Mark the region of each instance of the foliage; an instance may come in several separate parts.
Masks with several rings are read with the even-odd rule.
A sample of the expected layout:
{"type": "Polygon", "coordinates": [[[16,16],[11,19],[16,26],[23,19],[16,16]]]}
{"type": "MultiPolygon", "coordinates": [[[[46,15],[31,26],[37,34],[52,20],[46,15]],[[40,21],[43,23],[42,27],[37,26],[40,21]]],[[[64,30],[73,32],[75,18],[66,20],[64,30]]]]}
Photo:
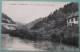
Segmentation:
{"type": "MultiPolygon", "coordinates": [[[[70,14],[78,11],[78,3],[77,3],[71,2],[73,3],[70,3],[66,5],[63,6],[65,7],[58,9],[60,10],[56,10],[52,13],[50,13],[50,15],[42,19],[44,19],[44,20],[39,22],[34,25],[31,29],[35,29],[33,30],[38,29],[44,26],[44,22],[47,26],[48,21],[49,22],[54,20],[55,21],[54,24],[55,22],[55,27],[58,28],[60,28],[67,25],[66,22],[66,17],[70,14]]],[[[51,22],[51,23],[52,23],[53,22],[51,22]]]]}
{"type": "Polygon", "coordinates": [[[78,47],[79,43],[78,45],[79,41],[79,30],[78,32],[79,28],[80,27],[74,26],[70,27],[64,27],[60,29],[55,29],[53,34],[51,36],[52,40],[50,41],[62,43],[69,45],[75,46],[78,47]]]}
{"type": "Polygon", "coordinates": [[[60,8],[60,9],[55,11],[48,16],[42,19],[44,20],[40,21],[33,26],[30,30],[26,29],[18,29],[14,31],[10,32],[10,36],[14,36],[27,39],[37,41],[42,41],[49,40],[49,41],[61,43],[74,46],[78,47],[79,37],[79,27],[77,26],[67,27],[66,17],[70,14],[78,11],[78,3],[71,3],[66,5],[62,8],[60,8]]]}

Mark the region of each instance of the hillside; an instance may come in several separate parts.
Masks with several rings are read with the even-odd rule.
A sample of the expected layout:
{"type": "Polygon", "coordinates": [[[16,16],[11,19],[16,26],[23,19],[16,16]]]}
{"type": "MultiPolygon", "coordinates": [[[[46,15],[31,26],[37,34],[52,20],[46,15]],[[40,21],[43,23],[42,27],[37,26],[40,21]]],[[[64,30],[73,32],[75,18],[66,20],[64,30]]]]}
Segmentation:
{"type": "Polygon", "coordinates": [[[67,26],[67,23],[66,18],[72,14],[73,13],[78,12],[78,3],[72,3],[74,2],[70,3],[66,5],[63,6],[65,7],[58,9],[60,10],[56,10],[52,13],[50,13],[50,15],[44,18],[39,19],[32,22],[22,27],[22,29],[17,29],[13,31],[10,32],[10,36],[18,37],[22,39],[32,40],[33,41],[41,43],[39,42],[44,41],[50,41],[54,43],[55,42],[61,44],[72,46],[77,47],[78,49],[79,43],[79,26],[73,25],[75,26],[67,26]],[[24,27],[26,27],[30,30],[28,30],[24,27]]]}
{"type": "Polygon", "coordinates": [[[55,11],[48,16],[42,19],[44,19],[44,20],[37,23],[30,29],[33,30],[40,32],[38,33],[42,35],[39,36],[44,38],[41,38],[45,40],[50,40],[54,42],[59,42],[57,43],[63,42],[64,44],[71,45],[78,47],[79,33],[79,26],[77,26],[67,27],[67,23],[66,18],[73,13],[78,12],[78,3],[70,3],[66,5],[65,4],[63,8],[59,8],[61,9],[55,11]],[[62,41],[61,39],[62,37],[62,41]]]}
{"type": "Polygon", "coordinates": [[[38,18],[40,19],[37,19],[23,26],[27,27],[27,29],[28,29],[32,28],[35,24],[43,20],[43,18],[38,18]]]}
{"type": "Polygon", "coordinates": [[[47,28],[46,26],[51,25],[48,27],[53,26],[53,28],[57,27],[55,28],[60,28],[66,26],[67,25],[66,22],[67,24],[66,19],[68,15],[69,17],[69,15],[78,11],[78,3],[71,3],[64,6],[65,7],[58,9],[60,10],[56,10],[48,16],[42,19],[44,19],[44,20],[39,22],[34,25],[31,29],[36,29],[43,28],[45,26],[47,28]],[[53,21],[54,21],[54,22],[53,23],[53,21]],[[52,24],[53,24],[53,25],[52,26],[52,24]]]}
{"type": "Polygon", "coordinates": [[[1,25],[2,27],[1,32],[2,34],[7,33],[8,33],[12,30],[15,30],[16,23],[9,17],[5,14],[3,12],[2,14],[2,21],[1,25]]]}
{"type": "Polygon", "coordinates": [[[15,23],[11,18],[6,15],[7,14],[2,13],[2,23],[4,23],[15,24],[15,23]]]}

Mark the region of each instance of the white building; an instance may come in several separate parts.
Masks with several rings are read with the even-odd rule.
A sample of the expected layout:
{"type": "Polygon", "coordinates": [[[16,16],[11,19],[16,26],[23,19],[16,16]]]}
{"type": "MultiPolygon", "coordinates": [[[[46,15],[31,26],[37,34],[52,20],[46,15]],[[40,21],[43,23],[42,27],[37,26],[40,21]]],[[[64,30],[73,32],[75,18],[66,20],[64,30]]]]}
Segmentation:
{"type": "Polygon", "coordinates": [[[76,13],[73,13],[67,17],[67,26],[79,25],[78,22],[79,20],[78,19],[79,15],[78,17],[78,12],[74,12],[76,13]]]}

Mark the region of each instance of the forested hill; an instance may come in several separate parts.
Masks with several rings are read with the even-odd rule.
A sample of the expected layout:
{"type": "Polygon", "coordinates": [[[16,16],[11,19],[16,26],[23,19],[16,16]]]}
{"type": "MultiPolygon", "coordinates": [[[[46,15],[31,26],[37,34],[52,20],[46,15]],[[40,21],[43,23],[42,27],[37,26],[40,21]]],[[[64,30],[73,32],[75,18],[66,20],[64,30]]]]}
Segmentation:
{"type": "Polygon", "coordinates": [[[41,38],[44,40],[51,40],[53,42],[59,42],[60,44],[60,41],[65,44],[70,45],[72,45],[78,47],[79,43],[78,45],[79,39],[79,26],[74,25],[76,26],[67,26],[67,23],[66,18],[73,13],[78,12],[78,3],[70,3],[66,5],[63,6],[65,7],[58,9],[60,10],[56,10],[52,13],[50,13],[50,15],[44,18],[43,17],[43,21],[41,21],[35,24],[31,29],[32,30],[34,30],[40,33],[38,34],[41,34],[40,37],[41,38]],[[60,39],[61,37],[62,39],[63,40],[60,39]]]}
{"type": "Polygon", "coordinates": [[[67,26],[66,21],[67,16],[68,16],[73,13],[78,12],[78,3],[70,3],[64,6],[65,7],[58,9],[60,10],[56,10],[52,13],[50,13],[50,15],[46,17],[39,21],[38,20],[36,24],[34,20],[30,25],[33,24],[31,29],[29,29],[29,30],[23,27],[25,29],[16,29],[15,31],[11,31],[10,34],[9,32],[10,36],[20,37],[19,38],[31,40],[40,42],[38,41],[47,41],[45,40],[50,41],[54,43],[55,42],[62,44],[64,44],[77,47],[79,46],[79,27],[77,26],[67,26]],[[34,21],[34,25],[33,23],[34,21]]]}
{"type": "Polygon", "coordinates": [[[71,14],[77,12],[78,12],[78,3],[71,3],[64,5],[64,7],[59,9],[60,10],[56,10],[52,13],[50,13],[50,15],[42,19],[44,19],[44,20],[39,22],[34,25],[31,29],[35,29],[33,30],[38,29],[43,29],[45,27],[46,28],[50,27],[48,28],[56,28],[54,27],[59,28],[60,28],[67,25],[66,22],[66,17],[71,14]]]}
{"type": "Polygon", "coordinates": [[[4,23],[15,24],[15,23],[11,18],[6,15],[7,14],[2,13],[2,23],[4,23]]]}
{"type": "Polygon", "coordinates": [[[38,18],[40,19],[37,19],[23,26],[27,27],[27,29],[28,29],[32,28],[35,24],[43,20],[43,18],[38,18]]]}
{"type": "Polygon", "coordinates": [[[16,28],[12,26],[17,24],[10,18],[10,17],[3,13],[2,14],[2,21],[1,26],[2,30],[1,28],[1,33],[4,34],[8,33],[12,30],[16,28]]]}

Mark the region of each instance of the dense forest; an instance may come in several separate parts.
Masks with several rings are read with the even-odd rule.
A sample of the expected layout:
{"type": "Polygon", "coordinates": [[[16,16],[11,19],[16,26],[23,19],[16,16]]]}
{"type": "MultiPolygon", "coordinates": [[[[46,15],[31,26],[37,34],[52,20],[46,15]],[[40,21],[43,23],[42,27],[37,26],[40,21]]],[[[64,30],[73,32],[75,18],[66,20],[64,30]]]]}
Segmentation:
{"type": "Polygon", "coordinates": [[[70,4],[66,5],[64,7],[59,9],[59,10],[57,10],[52,13],[50,13],[50,15],[44,18],[44,20],[37,23],[34,25],[34,27],[32,27],[32,29],[38,29],[41,28],[41,25],[43,27],[43,26],[47,26],[49,24],[50,25],[49,27],[52,26],[51,24],[54,24],[56,28],[60,28],[67,25],[66,23],[68,22],[66,21],[67,16],[69,16],[71,14],[75,12],[78,12],[78,3],[70,3],[70,4]],[[47,24],[47,25],[44,24],[47,24]],[[50,23],[51,23],[51,24],[50,23]],[[55,24],[54,23],[55,23],[55,24]]]}
{"type": "Polygon", "coordinates": [[[44,19],[40,21],[35,24],[31,29],[26,29],[28,28],[25,29],[24,27],[20,29],[21,28],[18,29],[17,27],[17,29],[12,31],[9,33],[11,37],[12,36],[19,37],[23,39],[27,39],[35,41],[50,41],[64,44],[73,46],[78,47],[79,43],[79,26],[69,26],[68,28],[66,18],[71,14],[77,12],[78,12],[78,3],[70,3],[65,5],[63,6],[65,7],[58,9],[60,10],[56,10],[52,13],[50,13],[50,15],[44,18],[42,18],[44,19]]]}

